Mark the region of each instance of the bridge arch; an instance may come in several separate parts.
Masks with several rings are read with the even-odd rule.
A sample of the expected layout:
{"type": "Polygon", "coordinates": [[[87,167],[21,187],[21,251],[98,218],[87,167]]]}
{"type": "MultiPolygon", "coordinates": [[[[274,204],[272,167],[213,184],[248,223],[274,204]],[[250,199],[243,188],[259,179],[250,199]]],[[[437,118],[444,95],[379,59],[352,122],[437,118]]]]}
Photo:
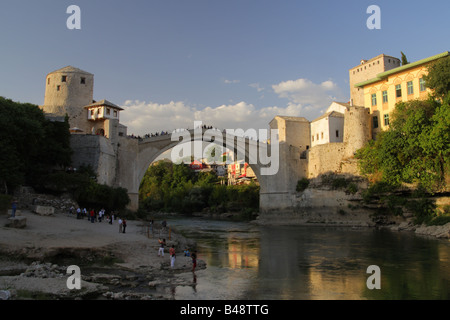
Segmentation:
{"type": "MultiPolygon", "coordinates": [[[[137,167],[137,180],[139,184],[142,180],[150,164],[156,160],[162,154],[180,145],[180,143],[187,143],[202,142],[210,144],[214,144],[227,149],[226,140],[222,134],[222,141],[215,139],[216,140],[205,141],[203,136],[204,130],[201,136],[197,137],[194,132],[194,130],[189,130],[191,139],[187,141],[172,141],[172,134],[145,139],[139,142],[138,160],[137,167]]],[[[259,163],[255,163],[255,159],[251,155],[251,148],[257,152],[259,152],[259,148],[267,148],[267,144],[249,139],[236,136],[232,137],[234,142],[232,151],[248,163],[253,170],[260,184],[260,190],[265,190],[265,176],[261,174],[261,167],[264,167],[259,163]],[[240,141],[235,141],[240,139],[240,141]]]]}

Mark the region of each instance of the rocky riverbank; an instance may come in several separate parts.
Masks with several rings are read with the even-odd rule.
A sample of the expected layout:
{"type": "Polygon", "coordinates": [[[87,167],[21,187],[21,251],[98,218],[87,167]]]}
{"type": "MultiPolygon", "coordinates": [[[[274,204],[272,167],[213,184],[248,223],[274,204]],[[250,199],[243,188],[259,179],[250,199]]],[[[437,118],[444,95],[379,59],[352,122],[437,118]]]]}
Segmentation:
{"type": "MultiPolygon", "coordinates": [[[[179,235],[169,227],[163,230],[157,222],[151,227],[139,221],[129,221],[125,233],[119,233],[117,222],[111,225],[106,222],[97,222],[93,223],[63,214],[56,214],[52,216],[39,216],[23,209],[20,214],[27,219],[26,227],[22,229],[4,227],[8,220],[6,216],[0,217],[0,298],[18,299],[173,299],[173,289],[180,286],[196,286],[196,277],[191,271],[192,265],[191,258],[183,256],[185,248],[195,249],[195,243],[179,235]],[[81,275],[81,289],[69,289],[66,282],[72,273],[67,271],[69,265],[76,265],[80,267],[81,275]],[[167,244],[164,257],[158,257],[158,237],[165,237],[167,244]],[[174,268],[170,267],[168,250],[173,244],[176,248],[177,256],[174,268]]],[[[207,265],[199,259],[196,271],[201,272],[207,265]]]]}

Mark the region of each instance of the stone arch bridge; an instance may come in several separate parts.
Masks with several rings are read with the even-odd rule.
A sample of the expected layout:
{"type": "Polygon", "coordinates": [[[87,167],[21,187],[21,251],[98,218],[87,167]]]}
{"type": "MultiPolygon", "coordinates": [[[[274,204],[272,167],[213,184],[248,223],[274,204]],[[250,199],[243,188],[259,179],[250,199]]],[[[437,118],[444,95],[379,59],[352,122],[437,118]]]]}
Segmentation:
{"type": "MultiPolygon", "coordinates": [[[[189,142],[202,141],[203,146],[207,144],[206,148],[215,145],[229,149],[238,155],[238,159],[244,159],[252,168],[260,184],[260,209],[261,213],[290,207],[291,198],[298,178],[295,173],[299,170],[291,166],[299,165],[289,160],[290,156],[289,148],[282,143],[267,143],[222,132],[217,129],[194,129],[190,130],[175,131],[170,134],[161,135],[142,139],[118,136],[116,140],[94,135],[72,135],[71,145],[74,152],[73,163],[75,167],[85,164],[89,164],[96,169],[98,182],[127,189],[131,202],[129,206],[130,210],[138,210],[138,198],[139,186],[149,165],[161,155],[171,149],[177,148],[183,151],[182,146],[189,142]]],[[[192,154],[196,155],[195,145],[192,154]]]]}

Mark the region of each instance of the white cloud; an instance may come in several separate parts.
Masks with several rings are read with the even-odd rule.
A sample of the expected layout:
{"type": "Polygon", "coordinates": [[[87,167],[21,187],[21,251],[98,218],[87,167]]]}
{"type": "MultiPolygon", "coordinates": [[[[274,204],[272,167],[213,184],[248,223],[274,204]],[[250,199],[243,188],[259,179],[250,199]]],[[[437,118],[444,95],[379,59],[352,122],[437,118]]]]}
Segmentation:
{"type": "Polygon", "coordinates": [[[194,126],[194,121],[200,121],[207,126],[211,125],[220,129],[241,129],[246,130],[250,128],[259,129],[267,129],[270,121],[277,115],[301,116],[302,106],[290,103],[284,108],[275,106],[257,109],[254,105],[242,101],[235,104],[223,105],[215,107],[207,107],[202,109],[187,105],[183,102],[172,102],[165,104],[160,104],[152,102],[146,102],[135,100],[127,100],[122,106],[123,110],[120,115],[121,119],[121,123],[127,126],[129,134],[141,135],[163,131],[170,131],[180,128],[188,128],[192,129],[194,126]]]}
{"type": "Polygon", "coordinates": [[[258,83],[253,83],[248,85],[253,88],[254,88],[259,92],[263,91],[265,89],[259,86],[261,85],[258,83]]]}
{"type": "Polygon", "coordinates": [[[289,80],[272,86],[275,93],[279,95],[279,97],[288,99],[290,103],[302,105],[305,111],[318,111],[327,107],[332,101],[345,99],[340,89],[333,81],[329,80],[323,82],[319,84],[314,83],[310,80],[301,78],[296,80],[289,80]]]}
{"type": "Polygon", "coordinates": [[[229,80],[225,79],[224,82],[226,84],[235,84],[240,82],[240,80],[229,80]]]}
{"type": "MultiPolygon", "coordinates": [[[[260,108],[244,101],[216,106],[200,107],[188,105],[184,102],[170,102],[165,104],[135,100],[128,100],[121,106],[125,109],[121,112],[121,123],[127,126],[129,134],[142,135],[163,131],[170,131],[181,128],[194,128],[194,121],[200,121],[204,124],[213,126],[222,129],[267,129],[270,121],[277,115],[304,117],[311,121],[319,116],[322,111],[327,108],[332,101],[338,99],[344,101],[337,85],[331,80],[316,84],[307,79],[299,79],[282,82],[272,86],[273,90],[280,97],[289,99],[285,107],[271,106],[260,108]]],[[[260,88],[258,83],[249,85],[256,89],[260,88]]]]}

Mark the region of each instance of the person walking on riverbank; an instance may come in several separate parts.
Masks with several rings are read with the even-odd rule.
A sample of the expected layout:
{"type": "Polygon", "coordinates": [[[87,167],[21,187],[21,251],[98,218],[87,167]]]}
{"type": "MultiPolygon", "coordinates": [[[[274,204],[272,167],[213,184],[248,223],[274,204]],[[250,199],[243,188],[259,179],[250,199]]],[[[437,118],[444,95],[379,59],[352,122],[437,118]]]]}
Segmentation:
{"type": "Polygon", "coordinates": [[[125,233],[125,231],[127,224],[126,219],[123,219],[122,223],[123,229],[123,233],[125,233]]]}
{"type": "Polygon", "coordinates": [[[195,250],[191,255],[192,261],[192,272],[195,272],[195,270],[197,263],[197,255],[195,250]]]}
{"type": "Polygon", "coordinates": [[[91,209],[90,212],[90,217],[91,223],[94,223],[95,216],[95,212],[94,209],[91,209]]]}
{"type": "Polygon", "coordinates": [[[119,216],[118,220],[119,228],[119,233],[122,233],[123,231],[123,224],[122,224],[123,222],[121,218],[119,216]]]}
{"type": "Polygon", "coordinates": [[[158,256],[164,257],[164,247],[166,244],[165,239],[159,239],[159,242],[160,246],[158,252],[158,256]]]}
{"type": "Polygon", "coordinates": [[[176,257],[174,245],[172,245],[172,246],[169,250],[170,255],[171,267],[172,268],[174,268],[174,265],[176,257]]]}

